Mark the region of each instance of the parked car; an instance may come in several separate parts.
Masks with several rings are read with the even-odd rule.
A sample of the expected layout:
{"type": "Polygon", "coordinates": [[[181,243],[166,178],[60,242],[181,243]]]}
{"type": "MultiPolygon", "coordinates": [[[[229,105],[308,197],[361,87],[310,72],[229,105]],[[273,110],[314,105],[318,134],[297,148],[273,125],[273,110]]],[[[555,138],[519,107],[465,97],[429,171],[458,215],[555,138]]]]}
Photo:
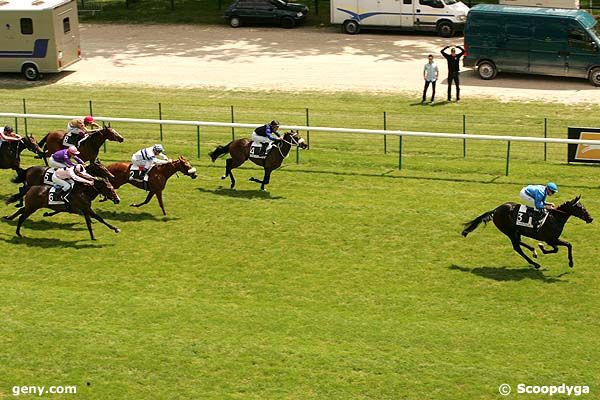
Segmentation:
{"type": "Polygon", "coordinates": [[[300,4],[287,2],[283,0],[237,0],[225,11],[225,17],[228,21],[231,27],[236,28],[243,24],[262,24],[279,25],[285,28],[293,28],[301,22],[305,20],[309,10],[307,6],[300,4]]]}
{"type": "Polygon", "coordinates": [[[481,78],[487,80],[495,78],[498,72],[510,72],[545,75],[587,78],[594,86],[600,86],[600,51],[599,24],[590,14],[583,10],[524,7],[485,4],[481,4],[472,8],[468,15],[464,39],[465,48],[464,67],[476,67],[481,78]]]}

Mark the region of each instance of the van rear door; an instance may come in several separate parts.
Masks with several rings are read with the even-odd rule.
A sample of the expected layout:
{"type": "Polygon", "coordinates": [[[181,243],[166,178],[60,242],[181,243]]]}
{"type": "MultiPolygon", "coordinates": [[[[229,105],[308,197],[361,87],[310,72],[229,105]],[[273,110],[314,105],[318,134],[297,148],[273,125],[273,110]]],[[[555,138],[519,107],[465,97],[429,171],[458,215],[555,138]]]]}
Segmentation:
{"type": "Polygon", "coordinates": [[[568,53],[567,42],[567,27],[568,21],[562,18],[548,17],[536,17],[532,17],[533,29],[533,33],[530,50],[530,72],[536,74],[560,76],[566,76],[566,66],[568,53]]]}
{"type": "Polygon", "coordinates": [[[413,27],[414,23],[414,14],[413,3],[414,1],[418,2],[418,0],[401,0],[401,27],[413,27]]]}
{"type": "Polygon", "coordinates": [[[54,24],[55,28],[56,49],[58,62],[57,66],[59,70],[79,60],[80,56],[79,44],[79,26],[76,2],[73,1],[56,9],[55,20],[54,24]]]}

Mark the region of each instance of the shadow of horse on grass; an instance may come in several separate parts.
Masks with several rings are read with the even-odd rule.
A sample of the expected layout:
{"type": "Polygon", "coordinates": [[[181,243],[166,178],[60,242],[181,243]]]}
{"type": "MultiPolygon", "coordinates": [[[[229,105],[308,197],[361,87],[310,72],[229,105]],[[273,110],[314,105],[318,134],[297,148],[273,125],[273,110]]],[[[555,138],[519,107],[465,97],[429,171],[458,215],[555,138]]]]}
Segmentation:
{"type": "Polygon", "coordinates": [[[566,272],[561,274],[557,277],[546,277],[541,270],[537,270],[530,268],[521,268],[517,269],[506,267],[481,267],[469,268],[453,264],[447,268],[450,270],[464,272],[488,279],[502,282],[509,281],[521,281],[526,279],[537,280],[546,283],[550,283],[565,282],[558,278],[566,274],[566,272]]]}
{"type": "Polygon", "coordinates": [[[115,245],[111,243],[105,244],[89,243],[80,243],[77,240],[69,241],[56,238],[40,238],[20,237],[15,236],[9,239],[0,238],[0,241],[13,245],[20,245],[30,247],[49,249],[52,248],[70,248],[79,250],[82,249],[97,249],[104,248],[106,245],[111,246],[115,245]]]}
{"type": "Polygon", "coordinates": [[[210,190],[202,188],[198,188],[198,191],[204,193],[235,198],[256,199],[274,200],[285,199],[285,197],[281,196],[272,196],[269,192],[256,190],[244,190],[232,189],[220,187],[220,188],[214,190],[210,190]]]}

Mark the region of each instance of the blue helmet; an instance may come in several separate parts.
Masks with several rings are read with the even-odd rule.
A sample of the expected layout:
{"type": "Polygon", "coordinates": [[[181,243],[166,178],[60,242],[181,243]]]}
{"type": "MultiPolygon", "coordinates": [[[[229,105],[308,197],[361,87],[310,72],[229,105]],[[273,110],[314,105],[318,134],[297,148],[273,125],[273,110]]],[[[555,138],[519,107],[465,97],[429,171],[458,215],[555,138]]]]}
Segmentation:
{"type": "Polygon", "coordinates": [[[153,151],[156,153],[160,153],[164,151],[164,149],[162,145],[160,144],[155,144],[153,147],[153,151]]]}
{"type": "Polygon", "coordinates": [[[552,182],[548,182],[546,186],[548,190],[553,191],[551,192],[556,193],[558,192],[558,188],[556,184],[552,182]]]}

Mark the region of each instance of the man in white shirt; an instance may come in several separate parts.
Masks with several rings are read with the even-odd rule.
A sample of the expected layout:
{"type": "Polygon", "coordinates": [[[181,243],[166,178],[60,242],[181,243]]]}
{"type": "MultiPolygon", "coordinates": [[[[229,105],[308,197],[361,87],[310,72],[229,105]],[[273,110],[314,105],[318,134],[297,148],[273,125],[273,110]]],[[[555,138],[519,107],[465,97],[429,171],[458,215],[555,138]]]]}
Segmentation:
{"type": "Polygon", "coordinates": [[[439,73],[438,67],[433,60],[433,55],[430,54],[428,57],[428,62],[424,65],[423,75],[425,82],[422,99],[422,103],[426,103],[426,96],[427,90],[430,85],[432,86],[432,91],[431,102],[433,105],[435,96],[436,83],[439,73]]]}

